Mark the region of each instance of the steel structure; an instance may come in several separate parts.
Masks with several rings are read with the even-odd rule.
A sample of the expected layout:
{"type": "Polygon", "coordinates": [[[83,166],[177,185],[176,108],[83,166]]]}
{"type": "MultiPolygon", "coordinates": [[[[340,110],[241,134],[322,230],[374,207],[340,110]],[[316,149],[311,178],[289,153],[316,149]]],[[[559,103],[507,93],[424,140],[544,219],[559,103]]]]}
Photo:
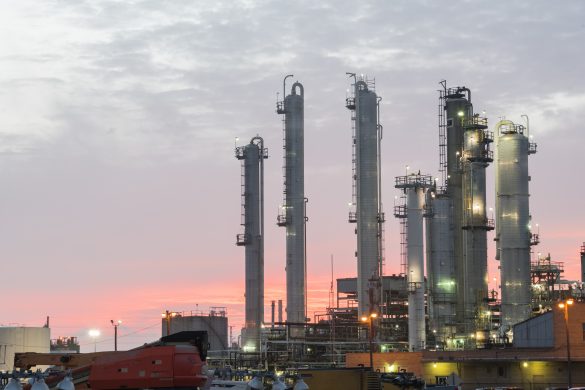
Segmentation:
{"type": "Polygon", "coordinates": [[[536,145],[529,142],[528,129],[509,120],[502,120],[495,125],[496,141],[495,184],[496,198],[496,259],[500,260],[501,280],[501,333],[511,332],[513,325],[529,318],[532,311],[532,300],[530,252],[531,243],[537,243],[537,238],[531,232],[529,206],[529,189],[528,156],[536,151],[536,145]]]}
{"type": "Polygon", "coordinates": [[[236,158],[242,161],[242,179],[241,183],[242,215],[241,223],[244,227],[244,234],[237,234],[236,245],[245,247],[245,327],[242,332],[243,346],[247,351],[258,351],[260,347],[260,329],[264,320],[264,188],[264,175],[263,160],[268,158],[268,151],[264,147],[262,137],[256,136],[246,146],[236,147],[235,152],[236,158]]]}
{"type": "Polygon", "coordinates": [[[407,241],[407,270],[406,274],[408,290],[408,328],[409,350],[414,351],[424,350],[426,338],[425,321],[425,296],[424,273],[424,249],[423,226],[423,206],[425,202],[425,191],[433,185],[433,178],[427,175],[423,175],[419,173],[396,177],[395,187],[403,190],[406,195],[407,241]]]}
{"type": "Polygon", "coordinates": [[[442,192],[435,188],[427,191],[425,205],[426,229],[426,239],[428,298],[429,329],[434,337],[435,345],[444,348],[449,340],[456,334],[455,322],[456,304],[456,284],[455,265],[453,257],[452,200],[442,192]]]}
{"type": "Polygon", "coordinates": [[[349,222],[357,224],[355,231],[357,236],[358,290],[358,313],[359,317],[380,311],[378,307],[381,297],[381,293],[379,280],[383,273],[383,233],[384,215],[382,211],[380,162],[381,154],[380,148],[382,136],[382,127],[379,122],[379,101],[381,100],[374,91],[375,83],[363,77],[356,77],[354,73],[349,75],[354,76],[353,95],[346,98],[346,107],[352,112],[353,142],[352,150],[353,154],[352,201],[350,205],[349,222]]]}
{"type": "MultiPolygon", "coordinates": [[[[304,323],[307,317],[306,308],[306,199],[304,193],[304,89],[301,83],[295,82],[292,86],[290,94],[286,96],[286,79],[293,76],[288,74],[283,81],[283,101],[277,102],[277,113],[284,116],[284,133],[283,140],[284,162],[284,186],[283,193],[284,197],[282,209],[277,218],[277,225],[286,228],[286,261],[287,321],[293,323],[304,323]]],[[[304,336],[304,327],[292,327],[290,337],[296,338],[304,336]]]]}

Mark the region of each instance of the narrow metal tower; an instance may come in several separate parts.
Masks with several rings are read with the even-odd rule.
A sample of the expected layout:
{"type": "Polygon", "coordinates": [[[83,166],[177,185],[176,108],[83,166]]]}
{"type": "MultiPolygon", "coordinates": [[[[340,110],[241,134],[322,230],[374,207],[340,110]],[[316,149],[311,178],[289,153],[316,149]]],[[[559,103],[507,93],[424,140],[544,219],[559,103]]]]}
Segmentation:
{"type": "Polygon", "coordinates": [[[496,140],[496,162],[495,167],[496,203],[496,259],[500,260],[501,278],[501,323],[500,332],[503,334],[512,330],[513,325],[530,318],[532,297],[530,271],[530,245],[538,242],[538,235],[531,233],[529,205],[529,187],[528,156],[536,152],[536,144],[530,142],[528,135],[528,129],[521,125],[517,125],[508,120],[502,120],[495,125],[496,140]]]}
{"type": "Polygon", "coordinates": [[[268,151],[264,147],[262,138],[256,135],[246,146],[236,147],[235,152],[236,158],[242,161],[241,190],[242,206],[241,223],[244,227],[244,234],[237,234],[236,245],[245,247],[245,327],[242,331],[242,344],[245,350],[252,352],[260,350],[260,329],[264,320],[264,187],[264,177],[263,160],[268,158],[268,151]]]}
{"type": "MultiPolygon", "coordinates": [[[[284,115],[284,132],[283,137],[284,165],[283,169],[284,173],[283,206],[277,218],[277,225],[286,228],[286,270],[287,282],[286,286],[287,296],[287,322],[299,324],[306,322],[306,224],[306,199],[304,193],[304,89],[301,83],[295,82],[292,86],[290,94],[286,96],[286,79],[294,75],[287,75],[283,81],[283,101],[277,102],[277,113],[284,115]]],[[[304,327],[291,326],[289,337],[298,338],[304,336],[304,327]]]]}
{"type": "Polygon", "coordinates": [[[429,329],[434,337],[435,344],[442,348],[447,347],[447,343],[456,333],[455,321],[456,303],[456,284],[455,265],[453,257],[452,201],[444,192],[444,188],[434,188],[427,191],[425,202],[426,234],[427,242],[427,270],[428,298],[429,329]]]}
{"type": "Polygon", "coordinates": [[[403,190],[406,196],[407,241],[407,270],[406,274],[408,289],[408,327],[409,351],[415,351],[424,350],[426,341],[425,318],[424,251],[423,220],[425,193],[433,184],[432,176],[423,175],[419,173],[396,177],[395,187],[403,190]]]}
{"type": "Polygon", "coordinates": [[[355,231],[357,236],[357,258],[358,318],[379,312],[379,304],[381,296],[380,282],[383,271],[384,256],[383,251],[383,232],[384,214],[382,210],[380,182],[381,178],[380,165],[381,151],[382,127],[379,122],[379,98],[374,91],[375,83],[363,77],[356,77],[354,73],[349,75],[354,78],[353,94],[346,98],[346,106],[352,113],[352,161],[353,165],[352,186],[352,201],[350,205],[349,222],[357,224],[355,231]]]}
{"type": "Polygon", "coordinates": [[[459,284],[463,291],[463,318],[464,324],[463,331],[472,338],[467,342],[470,346],[485,342],[489,334],[485,333],[489,318],[487,311],[488,287],[487,260],[487,231],[494,229],[493,220],[488,220],[486,206],[486,169],[493,160],[493,154],[489,147],[493,139],[493,133],[487,131],[487,119],[473,113],[471,103],[468,112],[459,117],[464,130],[464,139],[461,163],[463,170],[462,186],[463,196],[463,269],[461,273],[463,277],[459,284]]]}

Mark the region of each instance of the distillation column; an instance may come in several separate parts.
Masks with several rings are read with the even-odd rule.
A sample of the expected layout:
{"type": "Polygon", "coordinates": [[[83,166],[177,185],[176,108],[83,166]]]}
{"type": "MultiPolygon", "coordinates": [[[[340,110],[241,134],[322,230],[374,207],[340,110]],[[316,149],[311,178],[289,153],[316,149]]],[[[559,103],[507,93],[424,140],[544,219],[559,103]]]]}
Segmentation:
{"type": "Polygon", "coordinates": [[[406,195],[407,241],[407,263],[408,303],[408,334],[410,351],[419,351],[424,350],[426,338],[425,323],[424,249],[423,222],[423,206],[425,202],[425,192],[433,183],[432,176],[422,175],[420,173],[397,177],[395,187],[403,189],[406,195]]]}
{"type": "Polygon", "coordinates": [[[488,220],[486,209],[486,168],[494,158],[489,146],[493,139],[493,135],[487,131],[487,119],[476,115],[469,117],[465,116],[461,118],[464,129],[464,140],[462,156],[463,172],[462,188],[463,192],[463,227],[464,263],[462,286],[464,293],[464,331],[466,336],[470,335],[472,340],[468,340],[469,345],[476,345],[485,342],[488,335],[482,331],[486,330],[489,324],[490,317],[487,311],[488,285],[487,264],[487,231],[493,229],[493,221],[488,220]]]}
{"type": "Polygon", "coordinates": [[[354,130],[353,139],[353,187],[351,208],[355,207],[355,211],[350,210],[349,221],[357,224],[355,231],[357,235],[357,258],[358,318],[379,312],[380,294],[380,282],[382,273],[383,257],[382,243],[384,216],[382,209],[380,191],[380,143],[382,136],[382,128],[379,122],[379,98],[372,89],[374,85],[366,79],[357,78],[354,83],[354,96],[346,98],[346,107],[352,111],[352,118],[354,130]]]}
{"type": "Polygon", "coordinates": [[[513,325],[529,318],[531,313],[530,247],[534,240],[530,228],[528,155],[536,152],[536,145],[529,141],[527,130],[524,126],[515,124],[508,120],[502,120],[496,124],[496,180],[496,259],[500,260],[501,278],[501,334],[513,330],[513,325]]]}
{"type": "Polygon", "coordinates": [[[245,327],[242,331],[242,345],[246,351],[260,351],[260,331],[264,318],[264,233],[263,218],[264,214],[263,167],[263,160],[268,157],[267,150],[263,148],[263,138],[256,136],[246,146],[236,147],[235,154],[237,159],[242,161],[242,224],[244,228],[244,234],[238,234],[236,244],[245,247],[245,327]]]}
{"type": "Polygon", "coordinates": [[[456,302],[455,266],[453,256],[453,247],[451,199],[439,189],[427,190],[425,205],[427,252],[427,280],[429,293],[428,297],[429,329],[433,334],[437,345],[444,348],[447,342],[456,334],[455,322],[456,302]]]}
{"type": "Polygon", "coordinates": [[[465,260],[463,254],[463,226],[462,171],[461,156],[463,149],[463,125],[462,118],[472,116],[473,110],[470,100],[470,90],[464,87],[451,88],[447,89],[444,83],[444,91],[441,91],[442,113],[446,119],[444,125],[446,129],[446,145],[441,146],[445,149],[446,167],[442,168],[446,170],[446,196],[451,199],[451,211],[453,250],[453,254],[456,276],[455,284],[456,298],[456,320],[459,332],[463,332],[464,310],[466,299],[463,284],[465,277],[465,260]]]}
{"type": "MultiPolygon", "coordinates": [[[[295,82],[292,86],[291,93],[281,102],[277,102],[277,113],[284,114],[284,142],[283,146],[284,154],[284,202],[282,210],[277,219],[278,226],[286,227],[286,260],[287,322],[299,324],[306,322],[306,220],[306,199],[304,193],[304,90],[301,83],[295,82]]],[[[302,337],[304,333],[304,328],[291,326],[289,337],[295,338],[302,337]]],[[[285,88],[286,79],[291,76],[284,77],[283,88],[285,88]]]]}

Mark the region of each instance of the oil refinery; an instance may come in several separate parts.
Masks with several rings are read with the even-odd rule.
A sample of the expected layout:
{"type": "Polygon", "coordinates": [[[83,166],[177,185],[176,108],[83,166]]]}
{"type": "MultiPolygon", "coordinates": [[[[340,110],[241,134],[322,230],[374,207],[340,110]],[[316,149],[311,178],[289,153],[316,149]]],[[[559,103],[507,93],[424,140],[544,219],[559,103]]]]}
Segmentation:
{"type": "MultiPolygon", "coordinates": [[[[502,117],[493,125],[474,109],[471,88],[439,82],[436,132],[438,144],[436,174],[429,173],[429,167],[409,167],[401,175],[382,174],[384,128],[380,119],[382,97],[373,78],[347,72],[349,87],[345,100],[349,120],[347,141],[352,153],[342,157],[351,162],[348,223],[355,236],[355,275],[331,281],[330,304],[311,314],[307,307],[312,292],[307,287],[308,194],[305,187],[305,87],[300,81],[288,82],[294,75],[285,75],[282,84],[282,99],[277,98],[276,112],[282,118],[282,201],[276,214],[265,216],[265,165],[279,166],[277,152],[270,156],[262,134],[249,134],[249,141],[240,146],[236,140],[234,155],[240,163],[240,226],[234,243],[243,249],[245,318],[238,342],[234,341],[226,307],[212,307],[208,313],[166,311],[161,321],[161,340],[131,350],[88,354],[49,341],[48,319],[45,328],[4,328],[0,338],[7,345],[16,345],[26,332],[36,335],[35,347],[6,348],[5,370],[26,369],[36,365],[59,365],[72,371],[57,378],[46,377],[48,384],[67,379],[80,388],[89,384],[94,388],[210,388],[241,388],[304,389],[350,389],[421,388],[425,386],[468,389],[502,387],[541,389],[585,385],[585,243],[580,247],[581,279],[572,281],[564,276],[564,264],[533,250],[540,242],[538,227],[531,222],[529,158],[538,150],[530,135],[529,117],[523,114],[516,122],[502,117]],[[265,298],[265,225],[267,217],[284,231],[285,252],[281,256],[286,275],[285,296],[267,302],[265,298]],[[386,229],[391,222],[398,228],[400,247],[390,249],[401,256],[387,260],[386,229]],[[176,362],[164,376],[150,366],[162,364],[167,358],[176,362]],[[393,219],[386,221],[383,202],[393,198],[393,219]],[[490,260],[498,261],[498,275],[487,274],[490,260]],[[384,179],[395,188],[392,194],[382,193],[384,179]],[[499,289],[488,287],[491,276],[500,281],[499,289]],[[387,262],[400,272],[385,275],[387,262]],[[493,241],[496,259],[490,259],[488,248],[493,241]],[[128,372],[129,361],[141,370],[128,372]],[[493,188],[488,178],[491,168],[495,178],[493,188]],[[493,193],[494,208],[487,202],[493,193]],[[163,379],[174,385],[160,385],[163,379]]],[[[0,374],[5,388],[17,390],[19,374],[0,374]]]]}
{"type": "MultiPolygon", "coordinates": [[[[436,174],[421,173],[422,167],[407,167],[405,175],[395,176],[394,221],[400,227],[401,257],[390,261],[400,266],[400,273],[385,275],[385,219],[382,188],[382,151],[383,127],[380,121],[380,98],[374,79],[347,72],[351,85],[344,104],[350,112],[351,144],[351,199],[348,218],[356,237],[356,277],[337,279],[333,302],[311,316],[307,311],[307,263],[306,196],[304,182],[304,86],[297,80],[287,92],[287,75],[283,81],[283,100],[277,101],[276,113],[283,115],[283,204],[276,218],[278,226],[286,227],[286,295],[285,318],[280,300],[277,320],[273,300],[270,321],[262,321],[262,275],[262,236],[263,216],[262,205],[257,206],[263,190],[262,161],[267,156],[262,145],[254,151],[253,163],[243,165],[242,186],[244,236],[238,235],[238,245],[246,246],[246,325],[241,344],[228,353],[210,351],[216,364],[234,366],[259,366],[276,369],[295,367],[312,368],[367,367],[382,373],[412,371],[429,384],[446,384],[446,378],[454,373],[465,377],[465,370],[452,368],[433,378],[429,373],[444,359],[454,362],[475,361],[476,368],[486,361],[501,364],[497,354],[546,363],[561,365],[563,347],[569,355],[569,331],[565,331],[567,343],[563,344],[558,308],[570,306],[576,317],[585,316],[583,301],[583,280],[567,280],[564,276],[564,264],[532,250],[540,241],[538,229],[533,229],[529,204],[529,158],[537,149],[530,135],[529,117],[523,114],[518,123],[502,118],[493,126],[484,115],[475,112],[470,88],[448,86],[446,81],[441,81],[438,99],[438,170],[436,174]],[[499,275],[488,275],[488,244],[495,241],[495,259],[498,263],[499,275]],[[500,279],[501,291],[489,288],[489,276],[500,279]],[[494,167],[494,188],[487,181],[485,173],[494,167]],[[488,192],[494,194],[495,208],[487,205],[488,192]],[[529,359],[526,348],[533,348],[529,359]]],[[[236,147],[236,154],[240,160],[259,137],[254,137],[249,145],[236,147]]],[[[581,269],[585,276],[585,247],[581,247],[581,269]]],[[[585,361],[579,357],[573,363],[584,367],[585,361]]],[[[567,329],[576,326],[565,316],[567,329]]],[[[476,386],[491,384],[487,379],[476,386]]]]}

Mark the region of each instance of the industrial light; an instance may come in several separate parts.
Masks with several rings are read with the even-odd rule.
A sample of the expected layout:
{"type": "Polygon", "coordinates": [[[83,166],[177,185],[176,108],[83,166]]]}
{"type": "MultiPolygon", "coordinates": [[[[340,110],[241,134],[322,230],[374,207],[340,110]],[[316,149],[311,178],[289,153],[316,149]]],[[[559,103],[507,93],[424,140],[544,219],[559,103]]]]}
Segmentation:
{"type": "Polygon", "coordinates": [[[366,316],[362,316],[361,319],[361,321],[366,322],[367,322],[368,318],[366,316]]]}
{"type": "Polygon", "coordinates": [[[572,305],[574,303],[573,299],[569,299],[565,302],[569,305],[572,305]]]}
{"type": "Polygon", "coordinates": [[[523,362],[523,367],[526,367],[524,368],[528,367],[528,363],[527,362],[523,362]]]}
{"type": "Polygon", "coordinates": [[[456,114],[460,117],[463,117],[464,116],[464,112],[462,111],[460,111],[456,114]]]}
{"type": "Polygon", "coordinates": [[[435,362],[433,362],[433,368],[436,368],[437,367],[437,363],[435,362]]]}
{"type": "Polygon", "coordinates": [[[372,313],[369,315],[373,318],[377,318],[377,313],[372,313]]]}

